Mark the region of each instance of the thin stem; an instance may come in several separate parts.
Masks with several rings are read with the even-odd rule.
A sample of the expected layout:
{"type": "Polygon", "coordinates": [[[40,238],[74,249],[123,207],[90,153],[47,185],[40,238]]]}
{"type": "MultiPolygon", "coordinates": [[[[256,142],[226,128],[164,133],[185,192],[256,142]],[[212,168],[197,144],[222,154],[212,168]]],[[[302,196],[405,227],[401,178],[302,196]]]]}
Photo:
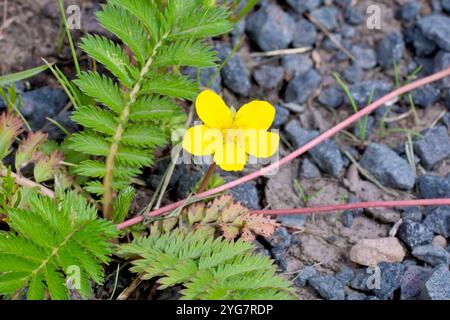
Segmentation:
{"type": "Polygon", "coordinates": [[[201,193],[205,191],[208,186],[209,182],[217,167],[217,165],[214,161],[209,167],[199,187],[198,192],[199,193],[201,193]]]}
{"type": "MultiPolygon", "coordinates": [[[[328,139],[347,127],[351,125],[366,115],[369,114],[379,107],[399,96],[408,92],[414,90],[427,84],[444,78],[450,75],[450,67],[441,71],[429,76],[415,81],[395,90],[372,103],[325,132],[298,149],[276,162],[255,172],[200,194],[196,195],[196,198],[203,199],[210,196],[227,190],[272,172],[281,166],[288,163],[299,156],[307,152],[319,144],[328,139]]],[[[186,203],[184,199],[150,212],[149,211],[148,216],[157,216],[171,211],[186,203]]],[[[119,230],[144,221],[144,216],[137,216],[118,225],[119,230]]]]}
{"type": "MultiPolygon", "coordinates": [[[[11,172],[11,177],[14,179],[15,183],[21,186],[31,188],[37,188],[42,195],[52,198],[54,198],[54,192],[51,190],[33,181],[18,175],[15,173],[11,172]]],[[[0,176],[4,176],[4,177],[8,175],[7,171],[4,169],[0,169],[0,176]]]]}
{"type": "Polygon", "coordinates": [[[372,208],[404,207],[419,206],[427,206],[450,205],[450,197],[445,199],[427,199],[413,200],[391,201],[384,201],[362,202],[343,204],[332,205],[304,208],[269,210],[257,210],[251,211],[251,214],[280,215],[299,215],[315,213],[323,213],[357,209],[372,208]]]}

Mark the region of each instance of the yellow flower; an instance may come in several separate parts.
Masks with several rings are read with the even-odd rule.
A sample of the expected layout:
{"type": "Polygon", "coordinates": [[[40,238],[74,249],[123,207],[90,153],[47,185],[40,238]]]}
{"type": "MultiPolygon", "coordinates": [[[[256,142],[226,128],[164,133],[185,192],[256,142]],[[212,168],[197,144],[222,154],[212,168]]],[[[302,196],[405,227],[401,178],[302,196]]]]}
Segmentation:
{"type": "Polygon", "coordinates": [[[268,131],[275,117],[275,108],[268,102],[256,100],[242,106],[237,112],[233,109],[228,108],[220,96],[210,90],[205,90],[199,94],[196,100],[196,112],[204,124],[191,127],[185,134],[182,145],[185,150],[196,156],[214,155],[214,161],[220,168],[226,171],[242,171],[247,161],[248,155],[266,158],[270,157],[277,151],[279,143],[279,134],[268,131]]]}

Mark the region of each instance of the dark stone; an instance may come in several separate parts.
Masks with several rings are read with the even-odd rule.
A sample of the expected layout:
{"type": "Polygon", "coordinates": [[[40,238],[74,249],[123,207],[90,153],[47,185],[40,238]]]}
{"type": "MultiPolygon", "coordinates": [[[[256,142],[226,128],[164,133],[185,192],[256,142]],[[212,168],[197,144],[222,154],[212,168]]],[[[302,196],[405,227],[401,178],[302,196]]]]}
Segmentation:
{"type": "Polygon", "coordinates": [[[443,10],[447,12],[448,13],[450,13],[450,0],[442,0],[442,6],[443,10]]]}
{"type": "Polygon", "coordinates": [[[418,180],[418,185],[421,198],[425,198],[429,199],[434,198],[450,198],[450,173],[445,177],[429,175],[422,175],[418,180]]]}
{"type": "Polygon", "coordinates": [[[322,78],[319,73],[315,70],[310,70],[306,72],[296,76],[288,83],[285,94],[285,101],[290,102],[305,103],[309,97],[313,95],[319,87],[321,82],[322,78]]]}
{"type": "Polygon", "coordinates": [[[353,279],[355,275],[354,270],[351,268],[345,265],[340,269],[340,271],[334,276],[345,285],[348,285],[353,279]]]}
{"type": "MultiPolygon", "coordinates": [[[[214,67],[215,68],[201,68],[199,73],[200,79],[200,84],[208,88],[208,84],[218,68],[214,67]]],[[[222,88],[221,84],[222,80],[220,73],[218,73],[214,79],[209,87],[211,89],[217,93],[221,92],[222,88]]],[[[183,70],[183,74],[189,76],[192,80],[196,80],[197,78],[197,68],[192,67],[188,67],[183,70]]]]}
{"type": "Polygon", "coordinates": [[[364,118],[358,121],[356,125],[353,128],[353,135],[363,140],[368,139],[368,136],[369,137],[375,122],[375,120],[373,116],[369,116],[366,118],[364,118]]]}
{"type": "Polygon", "coordinates": [[[246,30],[251,40],[259,46],[261,50],[266,51],[282,49],[286,48],[292,41],[295,23],[293,19],[278,6],[273,4],[261,6],[259,10],[247,17],[246,30]]]}
{"type": "Polygon", "coordinates": [[[447,92],[447,94],[444,100],[444,103],[448,111],[449,110],[450,112],[450,92],[447,92]]]}
{"type": "Polygon", "coordinates": [[[245,207],[252,209],[260,209],[258,191],[255,185],[251,183],[244,183],[230,190],[231,195],[238,201],[242,203],[245,207]]]}
{"type": "Polygon", "coordinates": [[[403,40],[402,34],[399,32],[391,32],[384,37],[377,45],[377,55],[378,63],[384,68],[389,69],[393,69],[393,63],[399,63],[403,55],[405,48],[405,44],[403,40]]]}
{"type": "Polygon", "coordinates": [[[407,268],[401,280],[400,293],[400,300],[408,300],[417,298],[420,294],[425,285],[425,282],[428,280],[432,273],[432,269],[423,267],[413,265],[408,267],[407,268]]]}
{"type": "Polygon", "coordinates": [[[289,234],[286,228],[278,228],[273,234],[271,238],[269,240],[270,244],[272,247],[276,247],[284,249],[288,248],[291,245],[292,241],[292,235],[289,234]]]}
{"type": "Polygon", "coordinates": [[[296,285],[302,288],[306,286],[310,278],[315,276],[317,275],[317,271],[315,270],[314,266],[307,266],[299,272],[294,281],[295,285],[296,285]]]}
{"type": "MultiPolygon", "coordinates": [[[[326,50],[337,50],[338,48],[338,47],[329,37],[325,37],[322,42],[321,47],[326,50]]],[[[332,35],[336,42],[342,45],[343,45],[343,42],[341,34],[334,33],[330,35],[332,35]]]]}
{"type": "Polygon", "coordinates": [[[404,221],[408,221],[407,220],[420,223],[421,222],[423,218],[423,214],[421,210],[417,207],[407,207],[403,209],[401,214],[404,221]]]}
{"type": "Polygon", "coordinates": [[[432,241],[434,235],[425,225],[411,221],[407,220],[401,224],[398,230],[398,236],[407,246],[410,250],[422,245],[430,244],[432,241]]]}
{"type": "Polygon", "coordinates": [[[315,179],[320,177],[320,171],[314,163],[312,162],[307,158],[305,158],[300,166],[300,175],[299,175],[301,179],[315,179]]]}
{"type": "Polygon", "coordinates": [[[450,300],[450,273],[449,269],[447,265],[439,265],[433,269],[433,272],[430,278],[426,281],[425,286],[422,292],[425,297],[432,300],[450,300]]]}
{"type": "Polygon", "coordinates": [[[336,108],[342,105],[343,101],[343,96],[342,91],[338,89],[335,87],[328,87],[324,89],[323,89],[320,94],[318,99],[320,103],[324,105],[325,106],[332,108],[336,108]]]}
{"type": "Polygon", "coordinates": [[[282,58],[282,64],[286,74],[289,79],[293,77],[302,73],[304,73],[309,70],[312,69],[313,65],[311,60],[307,55],[301,54],[293,54],[291,55],[284,55],[282,58]]]}
{"type": "Polygon", "coordinates": [[[355,84],[361,82],[363,79],[364,75],[364,71],[362,68],[355,64],[351,64],[350,66],[343,71],[343,76],[344,80],[345,80],[351,84],[355,84]]]}
{"type": "Polygon", "coordinates": [[[410,44],[414,47],[416,56],[420,57],[424,57],[429,55],[435,51],[437,47],[435,43],[431,40],[425,37],[422,32],[420,28],[415,25],[413,25],[404,29],[404,39],[406,44],[410,44]]]}
{"type": "Polygon", "coordinates": [[[300,124],[297,120],[292,120],[288,122],[288,123],[285,127],[286,135],[287,139],[291,142],[294,148],[297,149],[318,136],[318,132],[316,131],[303,129],[300,124]]]}
{"type": "Polygon", "coordinates": [[[294,47],[305,47],[312,46],[316,43],[317,33],[316,27],[312,23],[305,19],[302,19],[296,22],[294,31],[292,39],[292,43],[294,47]]]}
{"type": "Polygon", "coordinates": [[[344,11],[344,17],[346,21],[350,24],[354,25],[358,25],[362,23],[364,20],[364,15],[362,11],[358,8],[349,6],[344,11]]]}
{"type": "Polygon", "coordinates": [[[365,294],[357,292],[352,292],[346,296],[346,300],[359,300],[367,300],[368,297],[365,294]]]}
{"type": "Polygon", "coordinates": [[[412,189],[415,183],[415,177],[408,162],[386,146],[381,144],[371,143],[366,149],[360,161],[360,164],[373,175],[383,185],[395,188],[406,190],[412,189]]]}
{"type": "Polygon", "coordinates": [[[450,34],[450,18],[442,15],[437,14],[433,14],[422,18],[418,20],[418,25],[425,37],[434,41],[442,50],[450,51],[450,39],[448,35],[450,34]]]}
{"type": "MultiPolygon", "coordinates": [[[[372,96],[372,101],[376,100],[388,93],[392,90],[392,85],[385,81],[379,80],[373,81],[364,81],[356,84],[351,87],[350,92],[355,102],[359,108],[366,106],[368,102],[370,97],[372,96]]],[[[347,96],[345,101],[349,102],[347,96]]]]}
{"type": "Polygon", "coordinates": [[[376,66],[377,64],[377,58],[376,54],[374,50],[370,48],[366,48],[358,45],[354,45],[351,50],[352,55],[355,57],[355,64],[363,69],[370,69],[376,66]]]}
{"type": "Polygon", "coordinates": [[[355,28],[353,26],[347,25],[346,24],[341,27],[341,33],[344,38],[351,38],[355,37],[357,32],[355,28]]]}
{"type": "Polygon", "coordinates": [[[344,284],[340,281],[334,277],[329,275],[316,275],[311,277],[308,281],[309,285],[323,298],[329,300],[344,300],[345,298],[344,284]]]}
{"type": "Polygon", "coordinates": [[[420,16],[421,4],[420,2],[412,1],[408,2],[401,6],[396,15],[398,19],[404,22],[409,22],[413,20],[414,20],[420,16]]]}
{"type": "Polygon", "coordinates": [[[175,187],[175,195],[176,199],[182,199],[186,197],[191,193],[193,189],[202,178],[203,177],[203,173],[197,170],[193,169],[192,170],[185,168],[180,168],[176,174],[181,178],[177,180],[175,187]]]}
{"type": "Polygon", "coordinates": [[[341,221],[344,226],[350,228],[353,224],[354,219],[354,215],[352,210],[345,210],[342,214],[341,221]]]}
{"type": "MultiPolygon", "coordinates": [[[[232,57],[228,61],[221,71],[221,75],[224,83],[227,87],[235,93],[245,96],[249,95],[251,86],[250,81],[250,75],[246,65],[242,60],[238,53],[234,53],[232,57]]],[[[228,45],[217,44],[216,47],[217,53],[222,63],[230,55],[232,51],[228,45]]]]}
{"type": "MultiPolygon", "coordinates": [[[[437,72],[441,71],[449,67],[450,67],[450,53],[448,52],[443,51],[439,51],[436,55],[434,59],[434,71],[437,72]]],[[[437,82],[440,84],[441,88],[450,88],[450,81],[449,77],[447,77],[437,82]]]]}
{"type": "Polygon", "coordinates": [[[425,217],[424,221],[424,225],[428,227],[430,230],[447,238],[450,237],[450,206],[440,206],[435,208],[425,217]]]}
{"type": "Polygon", "coordinates": [[[318,7],[321,3],[322,0],[285,0],[288,4],[295,12],[299,14],[303,14],[304,12],[313,10],[313,9],[318,7]]]}
{"type": "Polygon", "coordinates": [[[359,290],[373,294],[380,299],[388,299],[396,289],[400,288],[401,280],[406,267],[399,263],[390,263],[382,262],[378,264],[379,272],[379,277],[377,277],[377,272],[375,268],[370,268],[358,271],[350,284],[350,287],[359,290]],[[376,282],[380,279],[380,283],[376,282]],[[380,287],[377,287],[378,283],[380,287]]]}
{"type": "Polygon", "coordinates": [[[437,126],[426,130],[425,132],[419,140],[415,142],[414,147],[415,152],[420,159],[421,163],[425,169],[430,170],[437,164],[450,156],[450,138],[447,132],[447,129],[443,126],[437,126]]]}
{"type": "Polygon", "coordinates": [[[431,0],[431,5],[432,11],[436,13],[440,13],[442,10],[441,2],[440,1],[442,0],[431,0]]]}
{"type": "Polygon", "coordinates": [[[306,216],[304,215],[277,215],[277,220],[279,220],[282,225],[286,227],[298,229],[303,227],[306,221],[306,216]]]}
{"type": "Polygon", "coordinates": [[[338,14],[338,10],[334,7],[320,7],[322,8],[313,9],[315,10],[311,11],[311,16],[319,23],[325,28],[329,31],[330,31],[334,29],[338,26],[338,20],[337,18],[338,14]]]}
{"type": "Polygon", "coordinates": [[[440,99],[441,93],[440,89],[434,84],[427,84],[417,89],[412,92],[412,96],[415,104],[420,107],[426,108],[431,106],[435,103],[440,99]]]}
{"type": "Polygon", "coordinates": [[[440,264],[444,264],[448,265],[450,261],[450,255],[445,249],[440,246],[433,244],[418,246],[412,251],[412,255],[418,259],[423,261],[433,266],[436,266],[440,264]]]}
{"type": "Polygon", "coordinates": [[[289,111],[285,108],[277,104],[275,104],[276,113],[275,116],[272,126],[274,128],[278,128],[284,124],[287,120],[289,117],[289,111]]]}
{"type": "Polygon", "coordinates": [[[254,70],[253,76],[258,85],[265,89],[274,89],[278,87],[282,83],[284,75],[284,69],[281,67],[272,66],[266,65],[262,65],[262,66],[254,70]]]}

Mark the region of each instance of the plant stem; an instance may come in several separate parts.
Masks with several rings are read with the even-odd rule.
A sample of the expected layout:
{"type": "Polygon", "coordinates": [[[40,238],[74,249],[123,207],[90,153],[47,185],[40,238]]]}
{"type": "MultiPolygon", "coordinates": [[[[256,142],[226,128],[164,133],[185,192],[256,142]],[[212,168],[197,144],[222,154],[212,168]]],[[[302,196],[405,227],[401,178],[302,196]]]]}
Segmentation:
{"type": "Polygon", "coordinates": [[[199,193],[201,193],[205,191],[208,186],[209,182],[217,167],[217,165],[214,161],[209,167],[199,187],[198,192],[199,193]]]}
{"type": "MultiPolygon", "coordinates": [[[[227,190],[267,174],[277,169],[281,166],[289,162],[330,138],[339,132],[386,103],[401,95],[430,83],[446,77],[450,75],[450,67],[424,78],[415,81],[395,90],[372,103],[330,129],[320,135],[303,146],[276,162],[255,172],[215,188],[205,192],[200,193],[195,197],[202,199],[227,190]]],[[[184,204],[186,200],[184,199],[150,212],[146,216],[157,216],[171,211],[184,204]]],[[[144,221],[144,216],[137,216],[118,225],[119,230],[144,221]]]]}
{"type": "Polygon", "coordinates": [[[357,209],[374,208],[402,207],[421,206],[427,206],[450,205],[450,197],[445,199],[429,199],[394,201],[384,201],[362,202],[343,204],[332,205],[302,208],[271,210],[256,210],[250,212],[253,214],[278,215],[310,214],[313,213],[323,213],[357,209]]]}
{"type": "MultiPolygon", "coordinates": [[[[14,179],[15,183],[21,186],[31,188],[37,188],[42,195],[52,198],[54,198],[54,192],[51,190],[33,181],[20,176],[15,173],[11,172],[11,177],[14,179]]],[[[3,169],[0,169],[0,176],[7,176],[7,171],[3,169]]]]}

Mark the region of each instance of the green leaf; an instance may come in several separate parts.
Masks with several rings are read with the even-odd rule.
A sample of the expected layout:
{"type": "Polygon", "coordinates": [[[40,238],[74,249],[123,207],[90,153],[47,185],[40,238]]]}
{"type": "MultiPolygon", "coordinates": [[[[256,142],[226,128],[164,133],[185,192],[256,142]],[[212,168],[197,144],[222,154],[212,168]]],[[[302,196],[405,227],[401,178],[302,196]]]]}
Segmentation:
{"type": "Polygon", "coordinates": [[[176,98],[189,100],[193,100],[198,93],[199,89],[196,83],[185,76],[178,75],[172,74],[154,74],[149,76],[147,81],[143,84],[142,93],[151,94],[156,94],[165,95],[176,98]]]}
{"type": "Polygon", "coordinates": [[[184,114],[179,106],[176,105],[170,98],[154,96],[150,97],[146,96],[141,98],[137,102],[132,105],[130,115],[130,120],[137,121],[162,120],[169,119],[172,117],[184,114]]]}
{"type": "Polygon", "coordinates": [[[122,137],[121,142],[130,146],[139,147],[149,147],[162,146],[168,141],[164,134],[159,128],[147,126],[139,125],[134,126],[126,129],[122,137]]]}
{"type": "Polygon", "coordinates": [[[0,76],[0,87],[2,87],[15,82],[24,80],[32,77],[50,68],[46,65],[42,65],[34,68],[29,69],[19,72],[6,75],[2,76],[0,76]]]}
{"type": "Polygon", "coordinates": [[[108,135],[113,136],[117,128],[118,124],[113,115],[109,112],[100,108],[93,106],[81,106],[72,114],[71,119],[81,125],[94,131],[108,135]]]}
{"type": "Polygon", "coordinates": [[[179,41],[174,44],[162,47],[155,59],[154,65],[157,67],[164,67],[173,65],[182,66],[189,66],[203,68],[214,67],[217,60],[215,53],[212,48],[199,42],[185,41],[179,41]]]}
{"type": "Polygon", "coordinates": [[[109,143],[103,138],[93,133],[85,131],[80,133],[76,134],[69,138],[70,143],[69,146],[72,149],[79,152],[91,155],[100,156],[104,156],[104,157],[108,156],[109,152],[109,143]]]}
{"type": "Polygon", "coordinates": [[[126,217],[130,209],[133,200],[135,195],[135,189],[130,186],[120,192],[117,198],[115,204],[114,217],[114,222],[117,223],[121,223],[126,217]]]}

